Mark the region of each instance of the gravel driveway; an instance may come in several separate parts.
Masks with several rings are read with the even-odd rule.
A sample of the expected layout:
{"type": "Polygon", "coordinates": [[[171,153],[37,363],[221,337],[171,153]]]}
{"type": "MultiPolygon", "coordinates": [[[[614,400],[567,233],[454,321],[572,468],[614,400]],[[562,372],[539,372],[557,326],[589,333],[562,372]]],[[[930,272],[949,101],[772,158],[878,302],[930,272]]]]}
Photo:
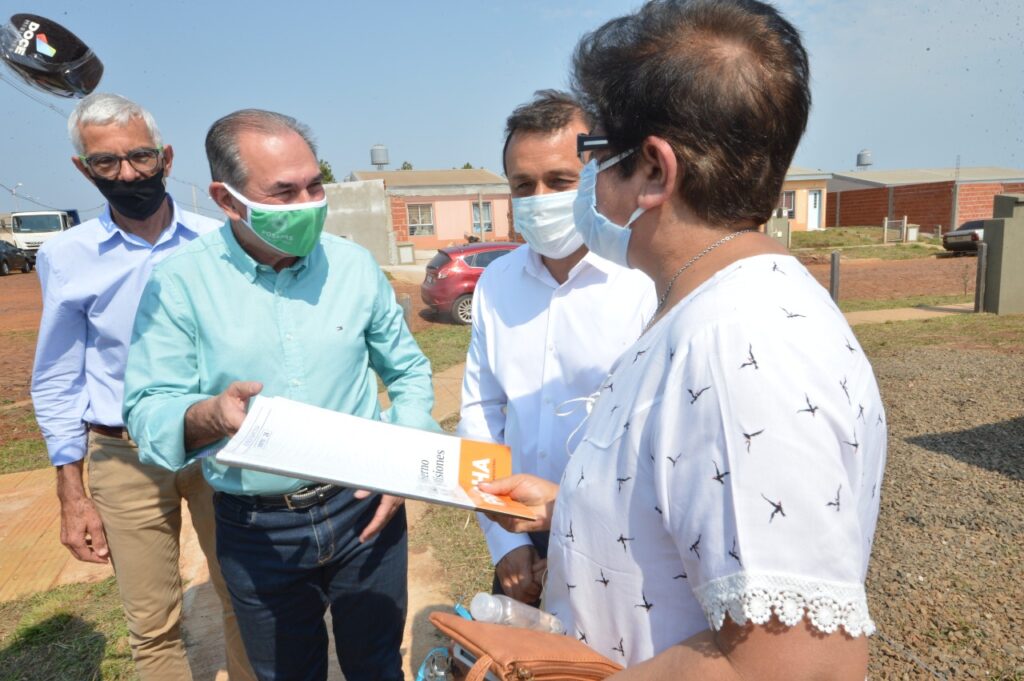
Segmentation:
{"type": "Polygon", "coordinates": [[[1024,354],[928,347],[901,354],[871,355],[887,407],[890,433],[888,462],[881,500],[881,513],[869,575],[869,602],[880,633],[872,644],[871,677],[886,679],[947,678],[1024,678],[1024,519],[1024,354]]]}

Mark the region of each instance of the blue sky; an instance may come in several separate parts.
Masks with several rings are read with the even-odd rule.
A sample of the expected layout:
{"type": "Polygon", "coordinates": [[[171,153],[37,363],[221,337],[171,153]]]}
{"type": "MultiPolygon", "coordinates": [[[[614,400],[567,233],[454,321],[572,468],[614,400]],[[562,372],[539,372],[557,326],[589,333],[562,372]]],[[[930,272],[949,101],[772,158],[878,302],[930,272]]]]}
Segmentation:
{"type": "MultiPolygon", "coordinates": [[[[99,88],[135,99],[151,110],[177,154],[169,189],[182,204],[192,205],[194,184],[199,208],[212,212],[202,141],[208,126],[219,116],[243,107],[269,108],[295,116],[312,127],[324,157],[340,179],[354,169],[370,169],[369,148],[378,142],[388,146],[393,169],[408,160],[417,169],[452,168],[467,162],[499,171],[504,117],[536,89],[567,86],[570,52],[581,34],[639,5],[628,0],[437,0],[433,2],[364,2],[308,0],[304,2],[145,0],[78,3],[38,0],[8,7],[8,12],[29,11],[57,20],[83,38],[103,60],[106,70],[99,88]]],[[[809,126],[795,163],[836,173],[852,169],[859,149],[871,149],[876,168],[943,167],[985,165],[1024,168],[1024,70],[1020,56],[1024,29],[1024,4],[1016,0],[897,0],[782,0],[776,4],[802,31],[811,56],[814,104],[809,126]]],[[[17,188],[20,209],[32,207],[29,197],[49,206],[78,208],[91,218],[103,199],[71,166],[65,119],[75,102],[32,91],[33,100],[0,81],[0,184],[17,188]]],[[[0,187],[0,211],[14,210],[14,197],[0,187]]],[[[2,77],[17,82],[9,70],[2,77]]]]}

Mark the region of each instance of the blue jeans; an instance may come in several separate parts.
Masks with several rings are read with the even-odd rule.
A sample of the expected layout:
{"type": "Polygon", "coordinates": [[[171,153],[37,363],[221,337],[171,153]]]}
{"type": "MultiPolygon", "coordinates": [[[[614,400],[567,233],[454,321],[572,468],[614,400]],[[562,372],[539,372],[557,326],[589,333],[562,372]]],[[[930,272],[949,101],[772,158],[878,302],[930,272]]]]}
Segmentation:
{"type": "Polygon", "coordinates": [[[327,633],[323,615],[330,606],[337,654],[346,681],[403,680],[401,647],[407,604],[407,539],[404,506],[378,535],[361,545],[358,538],[379,505],[379,495],[356,501],[353,490],[345,489],[322,504],[299,510],[254,506],[245,499],[222,493],[215,494],[217,553],[252,667],[260,681],[322,681],[327,678],[327,633]]]}

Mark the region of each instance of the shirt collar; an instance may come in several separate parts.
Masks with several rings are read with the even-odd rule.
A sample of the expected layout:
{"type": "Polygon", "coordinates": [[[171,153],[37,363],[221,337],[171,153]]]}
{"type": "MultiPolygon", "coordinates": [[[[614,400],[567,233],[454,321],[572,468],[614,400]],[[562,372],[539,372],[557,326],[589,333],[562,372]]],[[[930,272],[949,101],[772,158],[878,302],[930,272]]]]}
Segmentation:
{"type": "MultiPolygon", "coordinates": [[[[570,282],[582,272],[589,268],[594,268],[606,275],[611,274],[615,264],[588,250],[582,259],[570,270],[566,283],[570,282]]],[[[544,264],[540,255],[527,245],[527,257],[523,267],[526,273],[542,281],[554,282],[554,286],[558,286],[544,264]]]]}
{"type": "MultiPolygon", "coordinates": [[[[258,262],[241,247],[233,232],[229,219],[220,230],[223,239],[226,245],[229,260],[236,266],[249,281],[254,283],[258,278],[261,272],[274,272],[272,267],[258,262]]],[[[322,257],[323,246],[319,243],[309,255],[297,259],[295,263],[281,270],[283,271],[291,271],[296,279],[302,278],[308,270],[310,265],[322,257]]]]}
{"type": "MultiPolygon", "coordinates": [[[[126,243],[140,244],[141,240],[137,237],[130,235],[117,225],[112,216],[110,204],[106,203],[103,211],[98,217],[99,223],[104,233],[99,243],[103,244],[118,237],[126,243]]],[[[155,244],[147,245],[153,249],[175,236],[179,230],[183,230],[195,236],[199,234],[184,222],[182,213],[178,205],[168,193],[167,197],[170,201],[172,209],[172,217],[170,223],[161,233],[155,244]]]]}

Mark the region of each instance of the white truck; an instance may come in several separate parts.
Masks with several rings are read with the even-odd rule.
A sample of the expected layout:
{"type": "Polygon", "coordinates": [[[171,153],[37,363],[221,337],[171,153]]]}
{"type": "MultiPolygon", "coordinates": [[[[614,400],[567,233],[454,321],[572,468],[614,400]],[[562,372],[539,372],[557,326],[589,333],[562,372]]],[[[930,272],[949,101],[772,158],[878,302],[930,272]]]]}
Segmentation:
{"type": "Polygon", "coordinates": [[[43,243],[58,233],[66,230],[80,222],[77,210],[63,210],[20,211],[0,215],[0,240],[6,241],[34,256],[43,243]]]}

